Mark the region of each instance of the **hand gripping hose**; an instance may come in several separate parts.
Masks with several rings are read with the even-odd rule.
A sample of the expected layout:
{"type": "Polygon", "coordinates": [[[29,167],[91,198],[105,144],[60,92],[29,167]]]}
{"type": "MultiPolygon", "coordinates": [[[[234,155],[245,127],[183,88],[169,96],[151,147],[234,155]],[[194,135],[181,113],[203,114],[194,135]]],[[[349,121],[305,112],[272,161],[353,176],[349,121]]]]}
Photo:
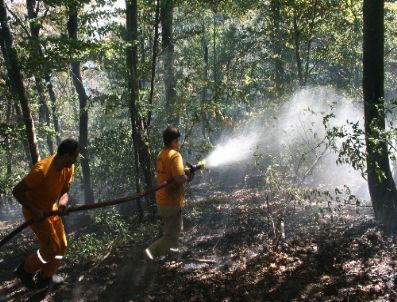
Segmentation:
{"type": "MultiPolygon", "coordinates": [[[[105,207],[109,206],[123,203],[134,200],[137,200],[143,197],[161,189],[175,182],[175,180],[173,179],[141,192],[132,195],[116,199],[103,201],[95,204],[82,205],[73,207],[67,208],[63,211],[58,210],[56,211],[51,211],[44,213],[44,219],[51,216],[59,216],[68,215],[69,213],[88,210],[105,207]]],[[[0,242],[0,248],[6,243],[10,240],[16,235],[29,226],[34,223],[33,219],[29,219],[16,228],[2,239],[0,242]]]]}

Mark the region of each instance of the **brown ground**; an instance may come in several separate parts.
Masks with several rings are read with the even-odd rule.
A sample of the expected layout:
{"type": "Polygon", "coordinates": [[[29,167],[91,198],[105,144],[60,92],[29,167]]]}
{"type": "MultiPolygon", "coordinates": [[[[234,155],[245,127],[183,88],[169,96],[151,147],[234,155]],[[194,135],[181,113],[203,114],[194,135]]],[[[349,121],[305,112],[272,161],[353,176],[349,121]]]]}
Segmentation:
{"type": "MultiPolygon", "coordinates": [[[[185,230],[180,253],[168,256],[164,259],[153,262],[142,260],[142,249],[156,238],[152,231],[152,237],[119,245],[114,243],[102,254],[72,266],[63,266],[59,271],[66,279],[63,285],[52,288],[43,301],[335,301],[397,301],[396,273],[397,259],[395,237],[385,237],[372,221],[369,208],[362,208],[358,214],[355,208],[320,213],[317,207],[291,205],[286,213],[285,224],[286,238],[276,246],[271,219],[275,206],[267,204],[264,192],[245,189],[227,193],[219,192],[204,200],[191,200],[186,209],[185,230]]],[[[0,301],[39,301],[44,297],[24,290],[9,272],[34,246],[29,232],[25,232],[0,251],[0,301]]],[[[8,230],[12,229],[12,225],[7,225],[8,230]]]]}

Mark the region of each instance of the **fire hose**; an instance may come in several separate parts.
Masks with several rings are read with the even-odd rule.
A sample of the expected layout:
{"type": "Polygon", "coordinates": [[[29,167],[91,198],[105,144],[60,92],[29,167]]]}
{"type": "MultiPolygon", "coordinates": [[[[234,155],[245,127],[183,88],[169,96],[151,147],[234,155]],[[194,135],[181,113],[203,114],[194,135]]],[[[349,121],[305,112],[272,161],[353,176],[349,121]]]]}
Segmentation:
{"type": "MultiPolygon", "coordinates": [[[[137,200],[145,196],[153,193],[172,184],[176,182],[175,179],[171,179],[156,186],[148,189],[142,192],[136,193],[136,194],[115,199],[103,201],[98,203],[77,206],[66,208],[65,210],[49,211],[45,213],[43,219],[53,216],[61,216],[68,215],[69,213],[88,210],[110,206],[119,204],[134,200],[137,200]]],[[[16,235],[29,226],[35,222],[33,219],[29,219],[16,228],[3,238],[0,242],[0,248],[9,241],[16,235]]],[[[196,171],[204,168],[204,162],[200,162],[196,165],[192,165],[187,162],[187,168],[192,174],[196,171]]]]}

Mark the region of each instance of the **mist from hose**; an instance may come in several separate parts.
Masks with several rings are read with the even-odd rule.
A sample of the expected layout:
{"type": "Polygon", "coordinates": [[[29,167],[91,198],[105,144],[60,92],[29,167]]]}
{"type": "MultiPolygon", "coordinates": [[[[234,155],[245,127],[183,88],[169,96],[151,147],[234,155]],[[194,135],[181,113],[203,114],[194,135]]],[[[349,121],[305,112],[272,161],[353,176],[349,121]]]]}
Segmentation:
{"type": "Polygon", "coordinates": [[[340,186],[347,185],[352,188],[355,193],[369,199],[367,185],[360,172],[355,170],[349,164],[336,164],[337,156],[325,142],[326,131],[323,117],[332,112],[335,116],[331,118],[328,127],[339,127],[349,122],[359,122],[361,128],[363,124],[363,113],[362,104],[351,100],[338,91],[330,87],[311,87],[298,90],[282,105],[277,108],[263,109],[259,108],[251,111],[246,117],[242,117],[234,131],[227,130],[215,144],[215,149],[204,159],[206,167],[211,168],[222,169],[222,181],[226,182],[240,172],[240,174],[255,172],[255,163],[262,164],[261,168],[266,169],[266,165],[274,163],[283,165],[282,160],[288,160],[291,167],[299,167],[295,172],[299,180],[305,178],[304,185],[315,187],[322,187],[327,184],[331,186],[340,186]]]}
{"type": "Polygon", "coordinates": [[[248,135],[238,135],[219,143],[215,149],[204,159],[205,166],[209,168],[213,168],[224,165],[237,163],[249,159],[254,153],[259,140],[259,135],[255,133],[252,133],[248,135]]]}

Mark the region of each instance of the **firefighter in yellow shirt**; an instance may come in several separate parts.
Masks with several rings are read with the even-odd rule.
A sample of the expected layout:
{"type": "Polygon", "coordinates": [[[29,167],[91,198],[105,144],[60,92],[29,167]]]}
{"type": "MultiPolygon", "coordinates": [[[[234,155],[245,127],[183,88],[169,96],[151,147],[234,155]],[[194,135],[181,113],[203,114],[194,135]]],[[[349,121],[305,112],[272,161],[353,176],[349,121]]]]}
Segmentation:
{"type": "Polygon", "coordinates": [[[176,127],[168,126],[163,133],[164,147],[157,156],[156,165],[156,179],[158,184],[175,178],[175,183],[157,191],[156,194],[156,199],[158,214],[161,218],[163,222],[163,234],[161,238],[156,241],[145,250],[146,256],[152,260],[173,250],[176,250],[178,246],[178,237],[182,229],[182,208],[185,202],[184,189],[184,183],[193,179],[193,173],[189,173],[189,170],[184,168],[182,156],[179,152],[180,145],[179,142],[180,133],[176,127]]]}
{"type": "Polygon", "coordinates": [[[13,189],[13,195],[23,207],[23,214],[26,220],[33,218],[35,222],[30,226],[37,237],[39,242],[39,249],[33,253],[23,262],[19,265],[15,271],[16,276],[20,279],[25,286],[31,289],[48,287],[64,255],[67,246],[67,242],[62,219],[58,216],[53,216],[43,219],[45,212],[57,210],[65,210],[68,202],[68,193],[74,170],[74,163],[79,153],[79,146],[76,140],[70,138],[61,142],[55,155],[50,156],[38,162],[31,170],[13,189]]]}

